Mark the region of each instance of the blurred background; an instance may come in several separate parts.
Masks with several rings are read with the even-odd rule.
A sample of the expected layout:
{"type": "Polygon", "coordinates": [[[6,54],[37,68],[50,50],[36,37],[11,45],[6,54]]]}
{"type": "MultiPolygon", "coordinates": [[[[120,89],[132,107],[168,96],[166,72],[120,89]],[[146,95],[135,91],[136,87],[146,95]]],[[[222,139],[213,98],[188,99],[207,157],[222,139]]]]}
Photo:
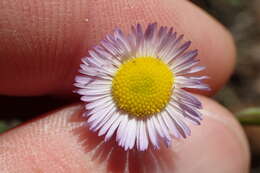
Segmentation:
{"type": "Polygon", "coordinates": [[[243,108],[248,107],[259,105],[260,97],[260,67],[259,69],[260,61],[260,0],[192,0],[206,10],[215,17],[230,30],[234,37],[236,43],[237,49],[237,63],[235,71],[229,82],[226,86],[216,97],[218,100],[232,111],[235,112],[239,111],[243,108]]]}
{"type": "MultiPolygon", "coordinates": [[[[228,83],[215,97],[215,99],[225,106],[231,111],[236,114],[248,108],[256,107],[260,106],[260,0],[193,0],[193,2],[205,9],[229,29],[235,40],[237,48],[237,64],[233,75],[228,83]]],[[[250,144],[252,156],[252,173],[260,173],[260,126],[243,126],[247,134],[250,144]]],[[[257,110],[258,114],[259,116],[259,110],[257,110]]]]}
{"type": "MultiPolygon", "coordinates": [[[[260,0],[191,0],[195,3],[215,17],[229,29],[233,35],[237,46],[237,63],[236,68],[229,82],[215,97],[218,101],[234,113],[237,113],[246,108],[260,106],[260,0]]],[[[74,100],[68,100],[65,98],[59,98],[46,96],[38,97],[17,97],[17,98],[5,96],[0,96],[0,103],[3,114],[0,120],[0,133],[1,133],[19,124],[24,121],[31,119],[37,115],[44,113],[66,104],[72,103],[74,100]],[[14,110],[10,110],[9,104],[17,108],[14,110]],[[19,113],[19,119],[17,118],[19,113]]],[[[251,145],[252,155],[252,173],[260,173],[260,128],[252,126],[245,126],[246,131],[251,145]]]]}

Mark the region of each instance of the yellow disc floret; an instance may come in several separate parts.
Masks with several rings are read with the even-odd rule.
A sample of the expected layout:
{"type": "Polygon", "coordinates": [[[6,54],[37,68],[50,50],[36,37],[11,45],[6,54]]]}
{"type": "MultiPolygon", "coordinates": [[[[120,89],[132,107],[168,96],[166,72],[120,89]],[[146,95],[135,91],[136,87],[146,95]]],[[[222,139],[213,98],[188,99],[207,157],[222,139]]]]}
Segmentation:
{"type": "Polygon", "coordinates": [[[139,117],[143,117],[155,114],[161,111],[168,103],[171,95],[174,82],[174,75],[168,66],[158,58],[148,57],[140,57],[138,58],[133,58],[127,61],[119,68],[114,77],[112,84],[112,91],[113,97],[118,107],[129,114],[139,117]]]}

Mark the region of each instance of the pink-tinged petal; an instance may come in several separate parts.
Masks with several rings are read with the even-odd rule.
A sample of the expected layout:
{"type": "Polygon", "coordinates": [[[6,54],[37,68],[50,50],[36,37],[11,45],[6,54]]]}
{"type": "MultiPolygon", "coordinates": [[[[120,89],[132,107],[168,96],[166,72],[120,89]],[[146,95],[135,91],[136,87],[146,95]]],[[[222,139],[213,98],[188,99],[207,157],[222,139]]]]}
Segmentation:
{"type": "MultiPolygon", "coordinates": [[[[180,103],[174,102],[176,101],[171,101],[169,107],[172,107],[172,111],[171,115],[173,119],[174,118],[177,116],[180,118],[181,117],[185,118],[195,125],[200,125],[200,121],[203,119],[199,116],[196,116],[192,115],[186,111],[181,108],[180,103]]],[[[196,109],[195,107],[194,109],[196,109]]]]}
{"type": "Polygon", "coordinates": [[[87,84],[92,81],[92,79],[87,77],[80,76],[76,76],[75,78],[75,82],[81,84],[87,84]]]}
{"type": "Polygon", "coordinates": [[[89,111],[90,110],[96,107],[100,107],[107,103],[108,103],[112,104],[113,100],[109,97],[105,97],[107,98],[104,98],[101,100],[91,102],[86,105],[86,107],[89,111]]]}
{"type": "Polygon", "coordinates": [[[126,53],[129,53],[131,51],[131,47],[127,38],[120,29],[118,29],[116,30],[114,35],[116,40],[120,43],[120,46],[121,44],[126,53]]]}
{"type": "Polygon", "coordinates": [[[78,88],[75,92],[81,95],[81,100],[86,102],[84,117],[88,118],[87,122],[91,131],[98,131],[98,136],[104,136],[104,140],[107,141],[115,134],[117,144],[127,150],[131,150],[136,146],[137,150],[144,151],[148,149],[149,145],[155,148],[159,148],[161,140],[168,146],[172,143],[172,138],[185,138],[191,134],[190,129],[186,123],[189,121],[198,126],[203,118],[199,110],[202,109],[202,104],[198,99],[182,88],[193,88],[203,90],[208,90],[209,86],[202,81],[209,78],[205,76],[190,77],[190,74],[206,69],[201,66],[197,66],[199,62],[198,55],[198,50],[188,50],[192,41],[183,41],[184,35],[180,35],[171,28],[164,26],[157,28],[156,22],[148,25],[146,29],[143,30],[140,24],[131,27],[132,31],[129,35],[125,35],[120,29],[116,29],[112,34],[108,34],[102,42],[89,51],[89,56],[82,58],[82,63],[79,71],[82,75],[75,78],[74,86],[78,88]],[[158,58],[166,64],[175,76],[174,81],[173,91],[169,102],[163,110],[157,114],[143,117],[137,117],[126,112],[122,112],[113,98],[112,87],[114,76],[123,63],[129,59],[140,57],[151,57],[158,58]]]}
{"type": "Polygon", "coordinates": [[[135,118],[134,118],[130,120],[127,128],[128,133],[127,138],[125,142],[125,150],[132,149],[133,149],[136,139],[136,136],[137,122],[135,118]]]}
{"type": "Polygon", "coordinates": [[[109,107],[108,107],[102,111],[99,112],[90,116],[90,117],[87,121],[89,125],[90,123],[90,129],[92,129],[96,128],[96,127],[105,117],[111,113],[114,108],[111,106],[109,107]]]}
{"type": "Polygon", "coordinates": [[[124,118],[121,122],[118,128],[117,132],[116,139],[118,142],[124,137],[123,134],[127,124],[128,120],[128,116],[124,116],[124,118]]]}
{"type": "Polygon", "coordinates": [[[152,122],[154,127],[155,127],[156,133],[162,138],[164,138],[164,134],[162,129],[157,118],[157,116],[160,116],[158,115],[156,116],[151,117],[152,122]]]}
{"type": "Polygon", "coordinates": [[[194,51],[189,51],[179,57],[174,59],[171,63],[171,68],[173,69],[185,63],[187,63],[197,56],[198,54],[198,50],[192,50],[194,51]]]}
{"type": "Polygon", "coordinates": [[[149,144],[148,142],[148,138],[146,129],[146,125],[144,121],[142,120],[140,120],[139,123],[139,132],[137,140],[137,146],[138,150],[143,151],[147,149],[149,144]]]}
{"type": "Polygon", "coordinates": [[[154,147],[158,149],[159,147],[158,139],[155,128],[152,122],[152,120],[153,119],[149,118],[146,123],[147,123],[147,127],[149,138],[151,142],[154,146],[154,147]]]}
{"type": "Polygon", "coordinates": [[[149,24],[144,34],[145,40],[145,41],[149,43],[149,40],[150,42],[153,38],[155,34],[157,27],[157,23],[152,23],[154,24],[149,24]]]}
{"type": "Polygon", "coordinates": [[[164,139],[164,143],[167,145],[171,142],[171,137],[169,133],[169,131],[166,124],[165,125],[164,121],[162,117],[162,114],[159,114],[157,117],[158,121],[163,133],[164,138],[162,139],[164,139]]]}
{"type": "Polygon", "coordinates": [[[193,73],[196,73],[202,71],[206,69],[204,66],[194,66],[196,67],[192,67],[188,69],[181,70],[176,73],[175,74],[179,76],[180,75],[185,75],[193,73]]]}
{"type": "Polygon", "coordinates": [[[162,115],[162,120],[163,118],[164,122],[169,130],[170,134],[177,138],[180,138],[180,133],[176,126],[170,117],[165,110],[161,115],[162,115]]]}
{"type": "Polygon", "coordinates": [[[116,107],[114,103],[113,102],[112,100],[111,102],[107,102],[102,105],[103,106],[96,107],[92,109],[88,109],[88,104],[85,105],[85,109],[87,110],[89,115],[93,115],[101,112],[106,110],[107,108],[112,107],[116,107]]]}
{"type": "Polygon", "coordinates": [[[92,123],[90,128],[94,131],[94,132],[99,130],[105,123],[107,123],[108,120],[112,118],[112,115],[113,117],[116,111],[115,107],[114,107],[100,120],[102,121],[97,122],[93,122],[93,125],[92,123]]]}
{"type": "Polygon", "coordinates": [[[177,73],[178,73],[185,70],[191,69],[191,68],[199,63],[199,60],[197,59],[191,59],[191,60],[185,63],[183,63],[183,64],[176,67],[175,66],[174,72],[177,73]]]}
{"type": "Polygon", "coordinates": [[[183,44],[180,48],[177,48],[177,49],[173,51],[173,50],[169,53],[167,59],[165,59],[165,63],[170,64],[171,62],[172,61],[177,58],[180,58],[177,56],[179,56],[190,47],[191,43],[191,41],[187,41],[187,42],[183,44]]]}
{"type": "Polygon", "coordinates": [[[118,144],[124,148],[126,151],[127,146],[126,145],[126,141],[129,135],[128,130],[129,130],[130,122],[129,117],[126,123],[125,127],[122,131],[122,136],[121,134],[122,137],[120,139],[118,144]]]}
{"type": "Polygon", "coordinates": [[[108,98],[110,97],[111,99],[111,95],[109,94],[105,95],[101,95],[93,96],[82,96],[80,99],[85,102],[89,102],[98,101],[103,99],[108,98]]]}
{"type": "Polygon", "coordinates": [[[190,103],[191,104],[196,105],[196,107],[201,109],[202,107],[202,105],[200,101],[194,96],[186,91],[182,89],[176,89],[175,91],[176,95],[171,97],[177,97],[186,103],[190,103]]]}
{"type": "Polygon", "coordinates": [[[104,127],[101,127],[98,133],[98,136],[101,136],[105,134],[112,125],[119,117],[119,113],[117,112],[115,113],[114,113],[112,117],[109,119],[107,121],[103,126],[104,127]]]}
{"type": "Polygon", "coordinates": [[[105,142],[109,140],[113,135],[121,122],[123,118],[123,117],[121,114],[117,119],[112,125],[109,129],[107,133],[106,134],[105,138],[105,142]]]}

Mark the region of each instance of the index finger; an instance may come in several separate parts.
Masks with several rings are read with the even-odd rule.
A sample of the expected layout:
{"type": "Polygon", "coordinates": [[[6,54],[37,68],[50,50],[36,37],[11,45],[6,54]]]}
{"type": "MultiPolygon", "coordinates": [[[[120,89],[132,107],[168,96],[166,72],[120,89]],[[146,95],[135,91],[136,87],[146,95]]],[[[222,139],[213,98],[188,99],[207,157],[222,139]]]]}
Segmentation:
{"type": "Polygon", "coordinates": [[[193,48],[199,49],[199,56],[202,64],[208,68],[203,73],[211,77],[208,82],[212,89],[211,94],[215,93],[227,81],[234,67],[234,58],[235,54],[233,42],[231,36],[221,25],[208,15],[197,7],[188,1],[170,0],[137,0],[129,1],[127,0],[115,1],[78,0],[74,1],[37,1],[27,0],[13,3],[11,0],[8,0],[0,5],[1,10],[0,15],[0,25],[5,26],[0,28],[0,50],[1,54],[0,63],[0,93],[10,95],[32,95],[55,94],[70,94],[73,89],[72,84],[78,68],[81,58],[87,54],[87,50],[99,42],[105,35],[113,30],[116,26],[121,28],[126,32],[130,30],[130,25],[138,23],[145,25],[152,22],[156,22],[160,25],[173,26],[178,33],[185,34],[185,38],[193,42],[193,48]]]}

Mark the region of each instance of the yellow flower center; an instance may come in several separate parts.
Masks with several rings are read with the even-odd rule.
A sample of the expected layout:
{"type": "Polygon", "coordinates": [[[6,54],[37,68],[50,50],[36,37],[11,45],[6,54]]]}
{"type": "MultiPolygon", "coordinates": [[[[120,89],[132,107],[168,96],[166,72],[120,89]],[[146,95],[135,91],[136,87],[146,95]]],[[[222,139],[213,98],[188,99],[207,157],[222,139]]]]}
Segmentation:
{"type": "Polygon", "coordinates": [[[174,82],[174,75],[168,66],[159,59],[151,57],[140,57],[138,58],[134,58],[127,61],[123,64],[121,66],[116,73],[112,82],[112,91],[113,97],[118,107],[122,110],[132,115],[139,117],[143,117],[155,114],[162,111],[168,103],[171,95],[174,82]]]}

